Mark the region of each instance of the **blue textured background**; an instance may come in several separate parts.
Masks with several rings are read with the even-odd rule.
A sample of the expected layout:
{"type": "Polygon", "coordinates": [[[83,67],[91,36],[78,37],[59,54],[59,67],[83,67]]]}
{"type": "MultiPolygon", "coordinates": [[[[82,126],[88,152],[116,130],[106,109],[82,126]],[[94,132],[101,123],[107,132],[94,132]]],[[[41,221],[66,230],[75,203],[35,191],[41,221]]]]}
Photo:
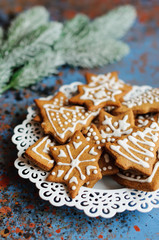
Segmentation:
{"type": "MultiPolygon", "coordinates": [[[[48,202],[41,200],[38,195],[38,191],[32,183],[19,177],[16,170],[13,165],[17,152],[16,148],[11,142],[11,137],[13,133],[13,128],[24,120],[27,112],[27,107],[32,103],[34,98],[50,95],[55,91],[63,84],[67,84],[76,81],[85,81],[82,74],[87,70],[65,68],[60,69],[60,76],[47,78],[35,86],[19,91],[12,90],[7,92],[0,97],[0,191],[0,239],[6,238],[7,239],[58,239],[62,240],[89,239],[154,239],[159,239],[159,209],[155,209],[148,213],[132,212],[126,211],[110,219],[96,218],[90,218],[84,215],[84,213],[74,208],[62,207],[59,208],[51,206],[48,202]]],[[[125,38],[125,41],[130,45],[131,51],[129,55],[119,62],[99,69],[92,69],[92,72],[99,73],[105,73],[109,71],[119,71],[119,77],[129,83],[141,85],[148,84],[154,87],[159,87],[159,40],[159,30],[158,11],[154,10],[153,2],[145,15],[145,9],[139,7],[139,18],[134,25],[125,38]]],[[[148,7],[145,3],[145,8],[148,7]]]]}

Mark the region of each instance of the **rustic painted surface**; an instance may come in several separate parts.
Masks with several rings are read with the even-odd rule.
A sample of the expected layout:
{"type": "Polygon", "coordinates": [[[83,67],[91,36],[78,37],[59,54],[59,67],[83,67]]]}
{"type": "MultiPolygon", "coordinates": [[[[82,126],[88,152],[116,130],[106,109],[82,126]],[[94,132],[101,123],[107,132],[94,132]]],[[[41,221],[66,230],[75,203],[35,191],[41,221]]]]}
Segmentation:
{"type": "MultiPolygon", "coordinates": [[[[84,82],[83,74],[85,70],[62,68],[60,76],[47,78],[37,85],[20,91],[11,90],[4,94],[0,98],[0,239],[6,238],[7,239],[58,239],[62,240],[75,239],[149,239],[159,239],[159,208],[145,214],[137,212],[125,212],[117,215],[111,219],[94,218],[90,218],[84,215],[84,213],[74,208],[63,207],[59,208],[52,206],[38,197],[38,191],[32,183],[19,177],[13,163],[17,152],[15,147],[11,142],[11,137],[13,133],[13,128],[24,120],[27,112],[27,107],[32,103],[34,98],[49,95],[57,90],[63,84],[67,84],[76,81],[80,81],[84,82]]],[[[136,3],[138,11],[139,17],[129,34],[125,37],[125,41],[129,43],[131,50],[130,54],[119,63],[114,64],[98,69],[91,70],[96,73],[104,73],[113,70],[119,71],[119,76],[127,82],[134,84],[148,84],[155,87],[159,87],[159,13],[158,15],[159,5],[158,1],[123,1],[136,3]]],[[[84,12],[93,17],[103,13],[116,4],[120,5],[120,0],[112,1],[95,0],[79,1],[46,1],[39,1],[46,4],[56,19],[64,19],[72,17],[77,12],[84,12]]],[[[5,13],[10,14],[15,14],[23,9],[40,2],[35,0],[21,1],[8,1],[0,1],[0,8],[1,10],[0,21],[7,25],[9,18],[5,13]]]]}

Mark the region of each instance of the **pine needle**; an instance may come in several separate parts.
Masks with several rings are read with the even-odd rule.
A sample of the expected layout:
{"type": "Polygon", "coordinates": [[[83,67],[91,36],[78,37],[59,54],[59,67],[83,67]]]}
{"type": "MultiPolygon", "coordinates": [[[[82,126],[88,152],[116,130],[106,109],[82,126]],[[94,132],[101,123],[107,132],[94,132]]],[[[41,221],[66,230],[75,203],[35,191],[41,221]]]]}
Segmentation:
{"type": "Polygon", "coordinates": [[[3,51],[7,51],[8,52],[19,43],[20,40],[36,29],[43,25],[47,23],[49,19],[49,14],[47,10],[43,7],[39,6],[40,7],[34,7],[29,10],[25,11],[25,12],[20,14],[13,20],[11,25],[8,31],[8,38],[3,47],[3,51]]]}
{"type": "Polygon", "coordinates": [[[50,22],[45,26],[41,27],[41,31],[38,37],[36,36],[34,39],[33,35],[32,37],[34,40],[31,42],[28,41],[27,45],[24,45],[24,43],[21,45],[13,49],[13,50],[9,55],[4,58],[4,61],[7,62],[10,67],[17,67],[22,65],[26,63],[27,62],[32,60],[32,58],[36,56],[42,52],[46,51],[46,50],[50,48],[48,47],[54,44],[54,43],[59,37],[61,33],[63,24],[56,22],[50,22]]]}
{"type": "Polygon", "coordinates": [[[40,79],[41,81],[43,77],[51,75],[56,74],[58,73],[57,68],[62,65],[65,64],[61,55],[52,51],[50,49],[43,53],[42,53],[35,58],[22,68],[19,72],[15,74],[11,80],[10,84],[10,88],[18,89],[22,88],[27,87],[38,82],[40,79]]]}
{"type": "Polygon", "coordinates": [[[121,59],[126,55],[129,53],[129,49],[128,45],[118,40],[111,39],[107,39],[103,44],[103,41],[99,42],[97,46],[96,43],[89,44],[75,49],[68,50],[63,52],[63,57],[68,64],[74,66],[78,66],[86,68],[89,68],[102,66],[109,63],[112,63],[121,59]]]}
{"type": "Polygon", "coordinates": [[[108,37],[118,39],[123,37],[130,28],[134,22],[136,18],[136,12],[135,8],[131,5],[125,5],[116,8],[110,11],[106,14],[102,16],[97,18],[91,23],[90,24],[90,31],[94,30],[94,31],[99,33],[101,38],[106,37],[108,37]]]}

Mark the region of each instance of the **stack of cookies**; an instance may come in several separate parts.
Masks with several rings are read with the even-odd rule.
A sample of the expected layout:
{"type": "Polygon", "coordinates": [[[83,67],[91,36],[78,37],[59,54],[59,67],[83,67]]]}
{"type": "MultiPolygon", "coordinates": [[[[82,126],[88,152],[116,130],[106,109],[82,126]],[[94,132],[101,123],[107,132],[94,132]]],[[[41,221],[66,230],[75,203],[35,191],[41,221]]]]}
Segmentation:
{"type": "Polygon", "coordinates": [[[159,174],[159,158],[158,154],[159,144],[159,88],[153,88],[149,89],[139,96],[133,97],[126,102],[123,97],[133,88],[119,79],[116,72],[112,72],[104,75],[96,75],[89,73],[86,74],[87,84],[78,86],[78,93],[68,100],[64,93],[59,92],[49,100],[44,100],[36,99],[35,102],[39,110],[39,114],[33,119],[38,122],[41,122],[41,126],[44,132],[44,136],[26,150],[26,155],[32,163],[44,170],[50,172],[46,180],[53,182],[63,183],[67,185],[71,198],[76,197],[81,186],[91,187],[105,175],[111,175],[119,183],[127,187],[133,188],[146,191],[152,191],[159,188],[158,178],[159,174]]]}

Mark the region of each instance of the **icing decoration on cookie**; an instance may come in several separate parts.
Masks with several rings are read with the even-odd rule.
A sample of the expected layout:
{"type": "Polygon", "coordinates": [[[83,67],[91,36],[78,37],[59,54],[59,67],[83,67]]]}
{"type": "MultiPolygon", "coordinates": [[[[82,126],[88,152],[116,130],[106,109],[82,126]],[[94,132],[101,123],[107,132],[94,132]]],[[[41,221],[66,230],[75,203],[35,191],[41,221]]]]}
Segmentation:
{"type": "Polygon", "coordinates": [[[96,156],[98,154],[94,149],[94,148],[93,146],[89,152],[89,154],[96,156]]]}
{"type": "Polygon", "coordinates": [[[88,108],[89,110],[98,109],[99,107],[103,107],[109,105],[116,106],[120,106],[120,102],[119,100],[122,96],[126,94],[126,90],[124,86],[124,84],[122,84],[118,81],[118,77],[116,72],[114,72],[107,75],[92,76],[94,77],[92,78],[97,78],[96,82],[95,80],[86,85],[80,85],[78,86],[79,94],[73,97],[69,100],[72,103],[80,104],[81,105],[85,104],[88,108]],[[98,82],[98,78],[101,79],[103,80],[99,81],[98,82]]]}
{"type": "MultiPolygon", "coordinates": [[[[40,108],[40,112],[44,112],[43,106],[47,104],[51,107],[54,108],[59,108],[63,106],[67,105],[68,101],[68,100],[64,93],[60,92],[59,92],[53,97],[51,97],[51,96],[46,99],[45,98],[35,99],[35,102],[39,110],[40,108]]],[[[39,112],[39,114],[35,116],[33,120],[37,122],[42,122],[42,116],[39,112]]]]}
{"type": "Polygon", "coordinates": [[[152,122],[157,122],[159,125],[159,116],[158,114],[150,113],[151,114],[139,115],[138,115],[135,121],[136,126],[141,127],[145,127],[149,125],[151,121],[152,122]]]}
{"type": "Polygon", "coordinates": [[[133,169],[139,170],[141,173],[149,175],[151,174],[153,165],[155,161],[156,157],[156,152],[159,146],[159,125],[155,122],[153,122],[149,127],[143,128],[135,128],[133,132],[130,135],[119,138],[112,144],[110,143],[106,143],[106,148],[113,154],[116,159],[116,164],[120,167],[126,170],[130,168],[133,169]]]}
{"type": "Polygon", "coordinates": [[[102,109],[99,115],[99,131],[103,139],[101,142],[103,143],[112,141],[112,142],[114,141],[116,137],[121,137],[122,135],[126,135],[130,134],[133,130],[134,122],[134,118],[133,114],[131,110],[129,111],[125,114],[123,114],[116,116],[111,115],[103,110],[102,109]],[[105,138],[105,141],[104,140],[105,138]]]}
{"type": "Polygon", "coordinates": [[[60,152],[58,156],[59,157],[66,157],[66,155],[64,151],[62,150],[60,150],[60,152]]]}
{"type": "Polygon", "coordinates": [[[49,170],[48,171],[53,167],[54,161],[51,157],[50,155],[50,151],[49,149],[50,147],[55,145],[55,141],[51,141],[49,137],[50,136],[45,136],[40,139],[26,150],[26,155],[29,159],[30,160],[35,164],[45,170],[49,170]]]}
{"type": "Polygon", "coordinates": [[[42,126],[44,129],[45,133],[51,133],[55,138],[55,139],[61,143],[65,143],[69,137],[71,137],[78,128],[79,130],[83,127],[88,125],[94,117],[98,115],[99,111],[100,110],[90,112],[85,109],[85,108],[80,106],[62,107],[58,109],[54,109],[49,105],[47,104],[42,107],[45,109],[45,113],[43,115],[43,121],[42,126]]]}
{"type": "Polygon", "coordinates": [[[126,88],[126,87],[130,90],[132,87],[129,85],[125,84],[123,80],[118,79],[117,83],[116,80],[116,73],[114,72],[105,74],[101,74],[97,75],[87,72],[86,75],[86,80],[89,85],[94,87],[95,86],[99,85],[100,84],[108,83],[112,85],[110,86],[115,89],[115,88],[117,89],[122,88],[126,88]]]}
{"type": "Polygon", "coordinates": [[[57,177],[61,177],[64,172],[64,170],[58,170],[57,177]]]}
{"type": "Polygon", "coordinates": [[[73,136],[71,140],[68,144],[64,145],[62,145],[50,148],[50,150],[56,162],[56,164],[52,171],[56,174],[50,174],[47,180],[49,181],[62,182],[67,184],[70,192],[71,196],[74,197],[76,196],[78,192],[80,187],[86,182],[93,179],[100,179],[101,175],[98,164],[98,158],[99,160],[101,154],[99,150],[93,145],[88,143],[80,131],[77,131],[73,136]],[[63,170],[64,171],[60,179],[58,178],[58,174],[59,170],[63,170]],[[66,156],[61,158],[59,155],[61,151],[64,151],[66,156]],[[90,154],[90,149],[91,151],[94,146],[94,149],[93,149],[97,154],[98,155],[94,155],[90,154]],[[76,148],[74,143],[81,143],[78,148],[76,148]]]}
{"type": "Polygon", "coordinates": [[[119,108],[114,110],[114,113],[119,113],[124,112],[131,108],[133,110],[134,114],[142,114],[152,112],[158,112],[159,96],[159,88],[151,88],[153,89],[149,89],[140,95],[138,96],[133,97],[129,100],[128,101],[124,101],[122,102],[122,106],[119,108]]]}
{"type": "Polygon", "coordinates": [[[108,153],[104,151],[99,160],[99,166],[101,170],[101,172],[103,176],[107,175],[111,175],[116,174],[119,170],[117,166],[116,167],[114,159],[108,154],[108,153]]]}
{"type": "MultiPolygon", "coordinates": [[[[92,143],[98,146],[98,149],[101,149],[101,145],[104,145],[102,144],[101,143],[102,137],[97,128],[94,124],[91,124],[90,126],[82,130],[84,131],[82,131],[84,135],[85,136],[87,141],[92,144],[92,143]]],[[[92,153],[94,152],[92,151],[91,151],[92,153]]]]}

